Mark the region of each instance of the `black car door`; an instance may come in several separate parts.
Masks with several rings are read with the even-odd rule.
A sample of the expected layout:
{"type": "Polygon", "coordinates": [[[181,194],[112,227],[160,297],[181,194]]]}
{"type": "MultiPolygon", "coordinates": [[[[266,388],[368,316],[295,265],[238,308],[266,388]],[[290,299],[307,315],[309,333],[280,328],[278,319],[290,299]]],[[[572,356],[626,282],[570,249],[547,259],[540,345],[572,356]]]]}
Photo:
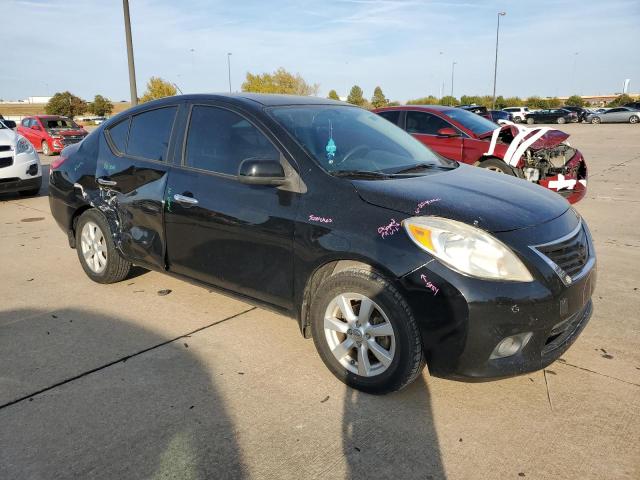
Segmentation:
{"type": "Polygon", "coordinates": [[[168,264],[170,271],[231,290],[286,308],[292,306],[293,262],[293,242],[294,226],[299,194],[279,187],[266,185],[247,185],[236,180],[240,161],[249,158],[281,159],[287,172],[292,166],[284,159],[274,139],[265,129],[257,127],[256,119],[222,105],[210,104],[196,104],[191,106],[187,124],[188,129],[183,144],[182,163],[172,168],[169,178],[165,216],[168,264]]]}
{"type": "Polygon", "coordinates": [[[163,202],[169,167],[168,160],[172,151],[171,139],[180,104],[175,104],[154,108],[129,116],[106,129],[98,157],[96,173],[97,192],[89,192],[91,202],[105,214],[117,243],[128,258],[140,264],[154,268],[164,268],[165,244],[163,230],[163,202]]]}

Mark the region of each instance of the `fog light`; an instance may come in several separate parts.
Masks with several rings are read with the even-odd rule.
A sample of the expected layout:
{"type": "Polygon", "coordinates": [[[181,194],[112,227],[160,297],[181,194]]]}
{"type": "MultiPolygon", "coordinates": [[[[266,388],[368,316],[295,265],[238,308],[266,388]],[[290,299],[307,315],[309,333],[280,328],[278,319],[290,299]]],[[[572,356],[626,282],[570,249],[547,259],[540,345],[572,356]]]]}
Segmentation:
{"type": "Polygon", "coordinates": [[[33,176],[37,175],[38,171],[38,165],[34,163],[35,164],[30,165],[26,172],[27,175],[33,176]]]}
{"type": "Polygon", "coordinates": [[[490,357],[490,359],[504,358],[505,357],[511,356],[519,352],[528,342],[532,335],[532,331],[519,334],[504,338],[495,348],[490,357]]]}

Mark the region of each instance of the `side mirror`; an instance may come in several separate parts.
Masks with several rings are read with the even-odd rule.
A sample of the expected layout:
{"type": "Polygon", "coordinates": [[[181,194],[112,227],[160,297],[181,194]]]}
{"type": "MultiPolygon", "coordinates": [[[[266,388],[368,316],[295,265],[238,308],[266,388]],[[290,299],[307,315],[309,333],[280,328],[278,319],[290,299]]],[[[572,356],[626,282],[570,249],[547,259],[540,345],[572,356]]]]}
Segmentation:
{"type": "Polygon", "coordinates": [[[249,158],[242,161],[239,167],[238,175],[238,179],[241,183],[255,185],[281,185],[286,182],[285,173],[283,168],[279,160],[268,158],[249,158]]]}
{"type": "Polygon", "coordinates": [[[34,130],[41,130],[41,127],[38,125],[33,125],[31,128],[34,130]]]}
{"type": "Polygon", "coordinates": [[[448,127],[444,127],[446,128],[442,128],[437,131],[437,135],[443,137],[457,137],[461,135],[457,132],[457,131],[452,128],[448,127]]]}

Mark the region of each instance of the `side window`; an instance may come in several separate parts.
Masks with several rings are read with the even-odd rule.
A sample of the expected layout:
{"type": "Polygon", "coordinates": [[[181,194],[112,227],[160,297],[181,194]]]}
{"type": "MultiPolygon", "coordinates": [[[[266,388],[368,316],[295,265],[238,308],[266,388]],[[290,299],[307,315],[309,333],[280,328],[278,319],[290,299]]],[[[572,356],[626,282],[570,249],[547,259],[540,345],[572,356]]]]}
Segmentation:
{"type": "Polygon", "coordinates": [[[166,161],[167,150],[177,107],[165,107],[138,114],[132,117],[126,151],[129,155],[157,161],[166,161]]]}
{"type": "Polygon", "coordinates": [[[26,118],[21,121],[21,125],[26,128],[29,128],[30,124],[30,119],[28,118],[26,118]]]}
{"type": "Polygon", "coordinates": [[[241,161],[248,158],[279,158],[279,152],[263,134],[254,126],[238,114],[225,109],[209,106],[193,106],[191,113],[185,155],[185,164],[190,167],[201,169],[223,174],[236,175],[241,161]]]}
{"type": "Polygon", "coordinates": [[[433,135],[437,135],[438,130],[445,128],[452,128],[452,125],[439,117],[425,112],[409,111],[406,118],[407,132],[412,133],[433,135]]]}
{"type": "Polygon", "coordinates": [[[130,121],[130,116],[124,120],[109,128],[107,132],[113,144],[119,152],[124,153],[126,150],[130,121]]]}
{"type": "Polygon", "coordinates": [[[392,123],[396,125],[398,125],[399,118],[401,112],[398,110],[389,110],[391,111],[387,111],[379,112],[378,115],[384,118],[392,123]]]}
{"type": "Polygon", "coordinates": [[[620,108],[614,108],[608,111],[610,112],[607,113],[613,113],[625,111],[624,109],[620,108]]]}

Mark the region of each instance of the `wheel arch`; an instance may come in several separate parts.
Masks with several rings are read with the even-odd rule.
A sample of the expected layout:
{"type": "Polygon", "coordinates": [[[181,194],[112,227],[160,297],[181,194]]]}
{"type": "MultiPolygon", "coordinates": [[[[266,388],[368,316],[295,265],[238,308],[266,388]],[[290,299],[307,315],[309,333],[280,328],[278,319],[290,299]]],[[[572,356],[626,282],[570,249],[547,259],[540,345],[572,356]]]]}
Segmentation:
{"type": "Polygon", "coordinates": [[[339,272],[349,269],[355,268],[377,273],[393,283],[397,278],[387,269],[370,259],[364,258],[334,258],[322,262],[313,269],[307,278],[301,294],[297,316],[301,332],[305,338],[311,338],[311,331],[309,317],[310,307],[314,294],[323,282],[328,278],[339,272]]]}
{"type": "Polygon", "coordinates": [[[74,249],[76,248],[76,231],[77,223],[81,215],[87,211],[93,208],[95,208],[90,205],[83,205],[76,209],[70,219],[67,231],[69,246],[74,249]]]}

